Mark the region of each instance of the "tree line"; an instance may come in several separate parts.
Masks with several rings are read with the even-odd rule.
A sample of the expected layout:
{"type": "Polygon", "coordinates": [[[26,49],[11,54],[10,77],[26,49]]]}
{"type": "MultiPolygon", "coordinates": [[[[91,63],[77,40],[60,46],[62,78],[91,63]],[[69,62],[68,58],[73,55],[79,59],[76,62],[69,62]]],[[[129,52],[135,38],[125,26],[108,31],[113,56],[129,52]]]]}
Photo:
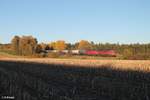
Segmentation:
{"type": "Polygon", "coordinates": [[[11,44],[0,45],[0,50],[5,49],[5,48],[10,49],[10,46],[13,52],[18,55],[22,55],[26,56],[31,55],[38,54],[46,50],[81,50],[115,50],[118,56],[123,58],[124,59],[149,59],[150,57],[150,43],[144,44],[137,43],[135,44],[123,44],[115,43],[117,44],[105,43],[95,43],[92,41],[82,40],[78,42],[74,43],[67,43],[63,40],[60,40],[48,43],[38,43],[37,39],[31,36],[24,36],[20,37],[18,36],[14,36],[12,40],[11,39],[11,44]]]}

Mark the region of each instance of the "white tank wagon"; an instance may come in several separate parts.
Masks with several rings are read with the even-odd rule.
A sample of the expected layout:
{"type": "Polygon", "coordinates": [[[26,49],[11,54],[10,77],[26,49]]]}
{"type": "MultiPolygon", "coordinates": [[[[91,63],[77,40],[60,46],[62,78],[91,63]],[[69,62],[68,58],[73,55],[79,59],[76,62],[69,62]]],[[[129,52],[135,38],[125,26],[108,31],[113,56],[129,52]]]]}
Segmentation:
{"type": "Polygon", "coordinates": [[[56,53],[60,51],[57,50],[46,50],[47,53],[56,53]]]}
{"type": "Polygon", "coordinates": [[[80,54],[80,51],[78,50],[71,50],[71,54],[76,54],[74,55],[80,54]]]}
{"type": "Polygon", "coordinates": [[[81,54],[85,54],[86,50],[71,50],[71,53],[74,54],[78,55],[81,54]]]}
{"type": "Polygon", "coordinates": [[[62,50],[59,52],[66,54],[70,53],[69,52],[69,50],[62,50]]]}

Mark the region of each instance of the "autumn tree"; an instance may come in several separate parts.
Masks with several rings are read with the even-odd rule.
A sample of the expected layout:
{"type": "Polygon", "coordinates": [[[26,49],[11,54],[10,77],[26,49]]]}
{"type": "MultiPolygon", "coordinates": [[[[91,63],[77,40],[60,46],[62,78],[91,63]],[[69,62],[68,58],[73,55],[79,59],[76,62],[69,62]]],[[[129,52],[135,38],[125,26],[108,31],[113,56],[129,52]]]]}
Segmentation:
{"type": "Polygon", "coordinates": [[[85,40],[81,40],[78,45],[78,49],[83,50],[88,50],[92,48],[92,46],[89,42],[85,40]]]}
{"type": "Polygon", "coordinates": [[[40,46],[39,43],[36,47],[35,51],[36,53],[40,53],[42,50],[41,44],[40,46]]]}
{"type": "Polygon", "coordinates": [[[51,50],[56,49],[56,42],[52,42],[49,44],[49,48],[53,49],[51,50]]]}
{"type": "Polygon", "coordinates": [[[47,43],[45,49],[46,50],[52,50],[52,47],[51,49],[47,43]]]}
{"type": "Polygon", "coordinates": [[[35,53],[36,45],[37,47],[37,42],[36,38],[34,38],[31,36],[24,36],[22,37],[16,36],[12,39],[11,43],[12,49],[17,53],[15,54],[24,55],[31,55],[35,53]]]}
{"type": "Polygon", "coordinates": [[[77,43],[76,43],[73,45],[74,49],[78,49],[79,43],[78,41],[77,43]]]}
{"type": "Polygon", "coordinates": [[[57,50],[62,50],[66,49],[67,45],[66,45],[65,41],[61,40],[57,40],[59,41],[56,41],[55,48],[57,50]]]}
{"type": "Polygon", "coordinates": [[[40,44],[40,45],[42,48],[42,50],[46,50],[47,44],[43,43],[40,44]]]}
{"type": "Polygon", "coordinates": [[[17,54],[19,54],[19,47],[20,37],[18,36],[14,36],[14,37],[11,42],[11,46],[13,51],[17,54]]]}
{"type": "Polygon", "coordinates": [[[66,49],[69,50],[73,49],[72,48],[72,47],[71,43],[67,43],[66,45],[66,49]]]}
{"type": "Polygon", "coordinates": [[[65,41],[61,40],[59,40],[55,42],[51,42],[49,45],[50,48],[53,49],[59,50],[63,50],[67,48],[67,43],[66,45],[65,41]]]}

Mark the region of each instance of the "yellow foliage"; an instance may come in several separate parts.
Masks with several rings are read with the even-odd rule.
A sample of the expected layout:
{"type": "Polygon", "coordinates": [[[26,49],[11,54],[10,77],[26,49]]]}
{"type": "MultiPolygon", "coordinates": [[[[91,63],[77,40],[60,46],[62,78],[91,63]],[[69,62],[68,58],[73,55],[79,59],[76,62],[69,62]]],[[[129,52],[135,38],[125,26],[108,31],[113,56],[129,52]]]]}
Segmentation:
{"type": "Polygon", "coordinates": [[[50,44],[50,48],[51,47],[57,50],[62,50],[66,49],[67,46],[64,40],[59,40],[55,42],[51,42],[50,44]]]}
{"type": "Polygon", "coordinates": [[[51,42],[49,45],[49,47],[55,49],[56,42],[51,42]]]}
{"type": "Polygon", "coordinates": [[[89,42],[85,40],[82,40],[79,42],[78,49],[84,50],[88,50],[92,48],[92,46],[89,42]]]}

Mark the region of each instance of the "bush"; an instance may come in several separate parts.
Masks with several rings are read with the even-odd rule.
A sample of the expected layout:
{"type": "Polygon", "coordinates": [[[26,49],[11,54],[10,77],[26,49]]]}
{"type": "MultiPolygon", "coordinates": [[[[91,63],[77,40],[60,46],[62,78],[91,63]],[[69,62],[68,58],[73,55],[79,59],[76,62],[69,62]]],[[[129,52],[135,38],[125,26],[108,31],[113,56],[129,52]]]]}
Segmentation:
{"type": "Polygon", "coordinates": [[[10,50],[0,50],[0,52],[2,52],[13,55],[17,55],[14,51],[10,50]]]}
{"type": "Polygon", "coordinates": [[[48,56],[44,53],[37,53],[31,56],[32,57],[41,58],[46,57],[48,56]]]}
{"type": "Polygon", "coordinates": [[[72,57],[72,54],[65,54],[61,57],[64,58],[68,58],[72,57]]]}
{"type": "Polygon", "coordinates": [[[150,59],[150,55],[144,54],[139,54],[129,57],[129,59],[134,60],[146,60],[150,59]]]}
{"type": "Polygon", "coordinates": [[[135,54],[137,55],[127,56],[122,56],[123,59],[130,60],[146,60],[150,59],[150,54],[135,54]]]}

